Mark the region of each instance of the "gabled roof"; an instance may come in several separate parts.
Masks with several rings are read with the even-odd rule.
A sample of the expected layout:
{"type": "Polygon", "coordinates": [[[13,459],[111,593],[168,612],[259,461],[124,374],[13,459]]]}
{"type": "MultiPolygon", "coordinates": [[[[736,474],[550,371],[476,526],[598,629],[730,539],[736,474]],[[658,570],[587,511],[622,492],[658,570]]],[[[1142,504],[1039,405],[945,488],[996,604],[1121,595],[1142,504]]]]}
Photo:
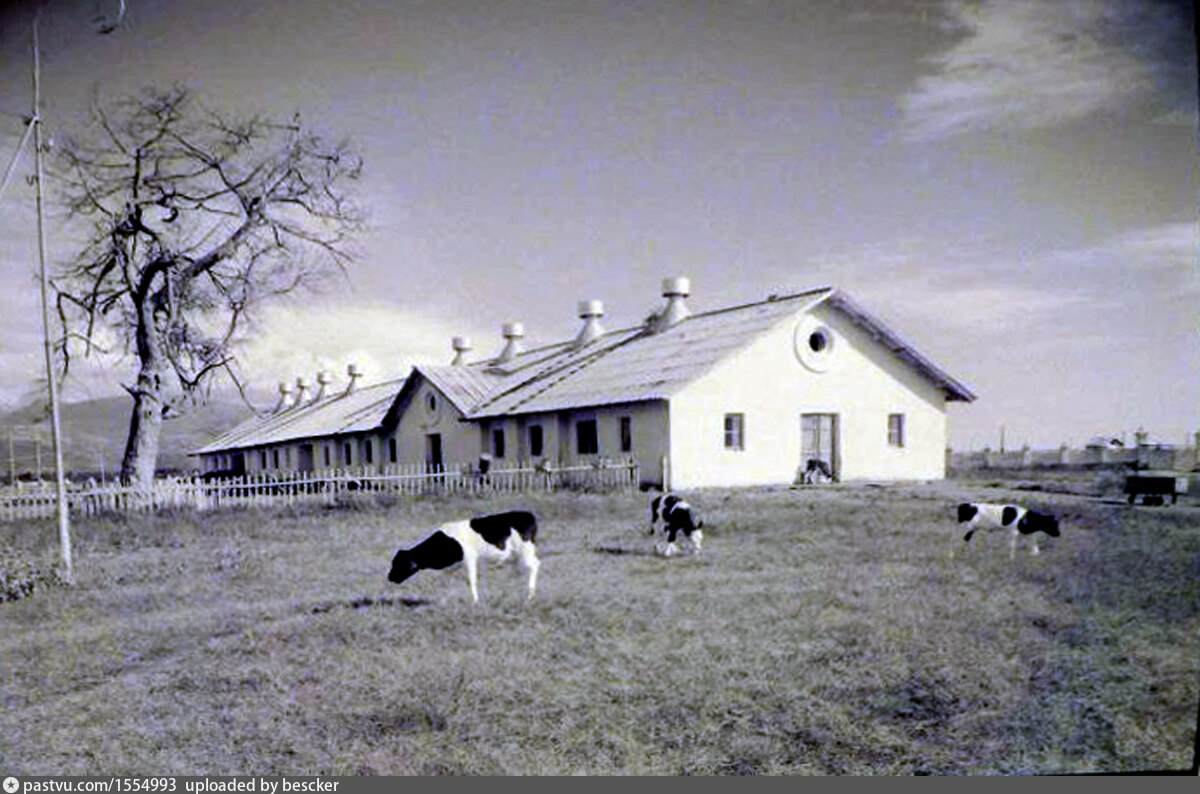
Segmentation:
{"type": "Polygon", "coordinates": [[[244,449],[303,439],[371,431],[379,427],[393,402],[402,380],[392,380],[358,388],[348,394],[343,392],[312,402],[267,415],[248,419],[204,446],[190,453],[196,455],[239,449],[244,449]]]}
{"type": "Polygon", "coordinates": [[[895,354],[945,391],[947,400],[970,402],[976,399],[976,395],[962,383],[948,375],[887,327],[883,322],[860,306],[839,290],[834,290],[826,300],[829,305],[845,314],[848,318],[895,354]]]}
{"type": "Polygon", "coordinates": [[[570,343],[560,346],[557,354],[539,358],[535,363],[510,370],[497,390],[474,407],[468,418],[481,418],[518,413],[529,413],[661,399],[666,399],[705,373],[728,355],[756,340],[761,334],[805,308],[815,304],[832,292],[828,287],[786,296],[774,296],[764,301],[695,314],[662,331],[652,333],[642,326],[609,332],[581,348],[572,350],[570,343]]]}

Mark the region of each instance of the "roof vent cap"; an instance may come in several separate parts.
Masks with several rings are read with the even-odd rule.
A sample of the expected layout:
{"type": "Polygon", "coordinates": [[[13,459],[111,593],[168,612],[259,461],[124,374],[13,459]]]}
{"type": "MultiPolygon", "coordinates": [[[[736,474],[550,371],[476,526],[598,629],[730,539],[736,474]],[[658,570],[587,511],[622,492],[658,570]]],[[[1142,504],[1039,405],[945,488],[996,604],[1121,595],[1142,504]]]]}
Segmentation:
{"type": "Polygon", "coordinates": [[[690,279],[681,276],[673,278],[664,279],[662,283],[662,295],[667,299],[667,303],[661,311],[654,315],[651,321],[651,331],[658,332],[667,329],[689,316],[691,313],[686,304],[685,300],[690,294],[690,279]]]}
{"type": "Polygon", "coordinates": [[[598,319],[604,315],[602,300],[586,300],[578,302],[577,307],[578,316],[585,321],[572,345],[572,349],[578,349],[604,334],[604,330],[598,319]]]}
{"type": "Polygon", "coordinates": [[[468,337],[456,336],[452,338],[452,348],[455,352],[454,358],[450,364],[458,366],[464,365],[466,353],[472,350],[472,346],[468,337]]]}
{"type": "Polygon", "coordinates": [[[357,390],[357,381],[362,375],[356,363],[348,363],[347,370],[347,375],[349,379],[349,382],[345,391],[345,394],[350,394],[357,390]]]}
{"type": "Polygon", "coordinates": [[[504,363],[512,360],[524,350],[520,340],[524,337],[524,330],[522,322],[506,322],[502,327],[502,337],[506,340],[506,344],[496,359],[494,363],[504,363]]]}
{"type": "Polygon", "coordinates": [[[280,399],[275,408],[275,413],[281,412],[293,406],[294,401],[290,382],[279,382],[280,399]]]}

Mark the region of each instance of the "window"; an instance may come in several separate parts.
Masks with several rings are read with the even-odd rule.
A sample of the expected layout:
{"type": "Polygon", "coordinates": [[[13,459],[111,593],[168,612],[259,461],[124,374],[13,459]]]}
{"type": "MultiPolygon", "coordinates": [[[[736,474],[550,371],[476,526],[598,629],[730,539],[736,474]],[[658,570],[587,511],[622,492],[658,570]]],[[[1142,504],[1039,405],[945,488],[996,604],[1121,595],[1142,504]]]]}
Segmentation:
{"type": "Polygon", "coordinates": [[[577,447],[577,453],[581,455],[598,454],[598,445],[597,424],[595,419],[589,420],[581,420],[576,423],[577,447]]]}
{"type": "Polygon", "coordinates": [[[349,441],[343,443],[343,465],[352,465],[352,445],[349,441]]]}
{"type": "Polygon", "coordinates": [[[533,425],[529,427],[529,448],[531,457],[539,457],[543,455],[543,429],[541,425],[533,425]]]}
{"type": "Polygon", "coordinates": [[[893,413],[888,415],[888,442],[889,446],[901,447],[905,446],[904,419],[904,414],[893,413]]]}
{"type": "Polygon", "coordinates": [[[740,450],[744,450],[744,414],[740,413],[730,413],[725,415],[724,420],[724,445],[726,449],[740,450]]]}
{"type": "Polygon", "coordinates": [[[398,452],[397,441],[395,437],[391,437],[388,442],[389,458],[389,463],[398,463],[398,452]]]}
{"type": "Polygon", "coordinates": [[[323,445],[323,456],[324,466],[328,468],[331,466],[331,452],[329,443],[328,444],[323,445]]]}
{"type": "Polygon", "coordinates": [[[630,452],[632,449],[632,417],[625,416],[620,418],[620,448],[622,452],[630,452]]]}
{"type": "Polygon", "coordinates": [[[492,440],[493,454],[494,458],[499,459],[504,458],[505,454],[505,436],[503,428],[499,428],[492,431],[492,440]]]}
{"type": "Polygon", "coordinates": [[[365,439],[363,443],[364,461],[367,464],[373,464],[373,441],[370,439],[365,439]]]}
{"type": "Polygon", "coordinates": [[[267,450],[260,450],[260,468],[265,470],[268,464],[267,461],[267,450]]]}
{"type": "Polygon", "coordinates": [[[272,452],[272,464],[274,468],[278,469],[280,466],[279,450],[275,448],[272,452]]]}

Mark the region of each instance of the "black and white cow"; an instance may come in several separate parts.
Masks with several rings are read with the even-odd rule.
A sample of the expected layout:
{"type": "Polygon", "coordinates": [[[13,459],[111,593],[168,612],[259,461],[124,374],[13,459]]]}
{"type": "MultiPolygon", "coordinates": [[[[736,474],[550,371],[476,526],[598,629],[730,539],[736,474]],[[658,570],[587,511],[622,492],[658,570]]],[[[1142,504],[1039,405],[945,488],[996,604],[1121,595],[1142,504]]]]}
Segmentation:
{"type": "Polygon", "coordinates": [[[676,535],[681,532],[691,542],[694,553],[700,553],[703,539],[703,521],[697,518],[691,505],[674,494],[668,493],[654,497],[650,506],[650,525],[649,534],[654,535],[658,521],[661,520],[667,536],[667,546],[661,551],[666,557],[679,553],[675,543],[676,535]]]}
{"type": "Polygon", "coordinates": [[[477,574],[479,561],[500,562],[519,561],[528,575],[527,599],[535,599],[537,574],[540,565],[535,544],[537,521],[532,512],[517,510],[442,524],[423,540],[410,548],[400,550],[394,555],[388,581],[399,584],[423,569],[447,569],[459,563],[465,563],[472,600],[478,602],[477,574]]]}
{"type": "Polygon", "coordinates": [[[811,458],[806,461],[805,469],[802,475],[802,484],[814,484],[824,481],[829,482],[833,482],[835,478],[831,467],[827,462],[819,458],[811,458]]]}
{"type": "Polygon", "coordinates": [[[1015,557],[1019,538],[1023,535],[1032,538],[1032,555],[1040,554],[1037,533],[1042,532],[1051,537],[1061,536],[1057,518],[1052,515],[1037,512],[1021,506],[1010,504],[972,503],[962,503],[957,506],[957,522],[967,524],[967,531],[963,538],[964,543],[969,541],[976,530],[999,530],[1010,529],[1012,536],[1010,551],[1010,558],[1015,557]]]}

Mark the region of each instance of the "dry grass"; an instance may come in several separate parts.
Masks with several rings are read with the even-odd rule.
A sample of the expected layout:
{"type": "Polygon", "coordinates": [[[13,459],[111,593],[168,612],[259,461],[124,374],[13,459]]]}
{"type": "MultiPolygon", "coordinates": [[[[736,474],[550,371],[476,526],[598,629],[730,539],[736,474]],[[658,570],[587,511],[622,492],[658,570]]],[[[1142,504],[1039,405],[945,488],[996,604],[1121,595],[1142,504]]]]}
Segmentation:
{"type": "MultiPolygon", "coordinates": [[[[1200,507],[1131,508],[1060,494],[1036,495],[1065,518],[1065,532],[1038,556],[1008,560],[1007,539],[972,545],[952,560],[954,501],[1000,494],[958,481],[936,486],[714,491],[690,495],[707,521],[704,555],[667,559],[651,555],[642,496],[564,495],[492,502],[427,500],[382,508],[179,515],[77,526],[77,584],[0,605],[4,719],[0,769],[16,774],[286,773],[961,774],[1185,769],[1191,764],[1200,691],[1200,507]],[[537,604],[522,603],[523,580],[511,570],[483,570],[481,606],[471,607],[463,572],[423,573],[398,588],[383,581],[393,550],[440,519],[519,506],[533,507],[541,519],[543,564],[537,604]]],[[[49,524],[6,529],[10,546],[43,556],[52,548],[49,524]]]]}

